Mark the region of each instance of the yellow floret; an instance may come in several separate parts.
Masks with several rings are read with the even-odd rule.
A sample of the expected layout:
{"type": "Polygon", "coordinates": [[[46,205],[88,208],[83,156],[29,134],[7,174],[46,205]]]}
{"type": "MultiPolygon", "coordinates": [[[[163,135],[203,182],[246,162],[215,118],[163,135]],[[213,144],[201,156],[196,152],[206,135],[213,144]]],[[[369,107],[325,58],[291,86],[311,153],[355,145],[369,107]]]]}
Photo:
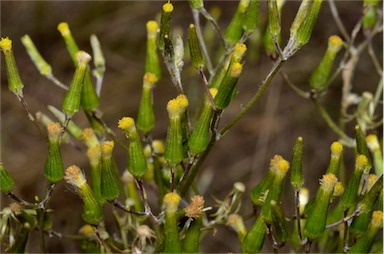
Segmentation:
{"type": "Polygon", "coordinates": [[[236,43],[233,54],[233,56],[236,62],[239,62],[241,60],[247,49],[246,45],[242,43],[236,43]]]}
{"type": "Polygon", "coordinates": [[[172,193],[168,193],[164,196],[163,203],[165,204],[167,212],[176,212],[177,210],[177,208],[181,199],[181,198],[177,193],[171,192],[172,193]]]}
{"type": "Polygon", "coordinates": [[[367,191],[369,191],[371,189],[378,179],[378,176],[374,174],[370,174],[367,179],[367,191]]]}
{"type": "Polygon", "coordinates": [[[80,228],[79,233],[85,236],[91,236],[95,234],[96,233],[94,229],[91,225],[88,224],[84,225],[84,226],[80,228]]]}
{"type": "Polygon", "coordinates": [[[88,158],[91,160],[91,164],[93,161],[95,164],[98,163],[101,155],[100,145],[96,145],[98,146],[91,147],[87,150],[87,154],[88,158]]]}
{"type": "Polygon", "coordinates": [[[356,157],[356,168],[360,170],[366,169],[364,168],[368,166],[368,160],[366,156],[361,154],[356,157]]]}
{"type": "Polygon", "coordinates": [[[344,189],[345,190],[343,185],[342,182],[337,182],[334,188],[334,191],[333,196],[339,197],[340,196],[344,193],[344,189]]]}
{"type": "Polygon", "coordinates": [[[238,63],[234,63],[231,67],[231,77],[235,78],[239,77],[242,71],[242,64],[238,63]]]}
{"type": "Polygon", "coordinates": [[[216,94],[217,96],[218,90],[215,88],[210,88],[209,90],[212,97],[215,98],[216,94]]]}
{"type": "Polygon", "coordinates": [[[372,214],[372,225],[379,228],[383,226],[383,212],[379,210],[378,211],[374,211],[372,214]]]}
{"type": "Polygon", "coordinates": [[[143,78],[144,87],[147,88],[152,88],[154,83],[155,84],[158,80],[158,79],[154,73],[149,72],[145,73],[145,74],[143,78]]]}
{"type": "Polygon", "coordinates": [[[57,28],[62,35],[65,35],[70,33],[69,27],[68,23],[64,22],[61,22],[57,27],[57,28]]]}
{"type": "Polygon", "coordinates": [[[135,126],[135,122],[133,118],[129,117],[124,117],[118,121],[118,127],[123,130],[125,130],[129,132],[133,131],[136,127],[135,126]]]}
{"type": "Polygon", "coordinates": [[[183,94],[181,94],[177,96],[176,99],[179,102],[180,106],[184,108],[184,110],[188,107],[189,103],[187,97],[183,94]]]}
{"type": "Polygon", "coordinates": [[[170,100],[167,105],[167,109],[170,118],[178,118],[185,110],[188,106],[188,100],[185,95],[179,95],[174,99],[170,100]]]}
{"type": "Polygon", "coordinates": [[[330,36],[328,42],[328,48],[330,51],[337,52],[340,50],[343,44],[343,43],[342,39],[338,36],[334,35],[332,36],[330,36]]]}
{"type": "Polygon", "coordinates": [[[172,4],[169,2],[168,2],[164,4],[163,7],[162,6],[164,12],[172,12],[174,8],[172,4]]]}
{"type": "Polygon", "coordinates": [[[3,38],[1,38],[0,41],[0,48],[4,51],[8,51],[12,50],[12,40],[7,37],[3,38]]]}
{"type": "Polygon", "coordinates": [[[338,181],[337,177],[333,174],[330,173],[323,176],[323,177],[320,181],[323,191],[328,192],[332,192],[335,186],[338,181]]]}
{"type": "Polygon", "coordinates": [[[86,183],[86,180],[81,170],[78,166],[74,165],[72,165],[66,169],[64,178],[67,182],[75,187],[80,188],[81,188],[82,185],[86,183]]]}
{"type": "Polygon", "coordinates": [[[156,34],[158,30],[158,23],[156,22],[157,21],[151,20],[146,23],[146,27],[147,29],[148,35],[152,35],[150,36],[156,35],[156,34]]]}
{"type": "Polygon", "coordinates": [[[343,150],[343,147],[341,143],[336,141],[337,142],[333,142],[331,145],[331,154],[334,156],[340,156],[343,150]]]}
{"type": "Polygon", "coordinates": [[[290,165],[289,166],[289,162],[285,160],[282,156],[278,155],[275,155],[271,160],[270,165],[270,169],[273,173],[277,175],[284,176],[288,170],[290,165]]]}
{"type": "Polygon", "coordinates": [[[163,141],[161,140],[154,140],[152,143],[152,145],[153,149],[156,154],[163,154],[165,150],[165,145],[163,141]]]}
{"type": "Polygon", "coordinates": [[[63,129],[60,123],[56,122],[52,122],[47,125],[47,129],[50,137],[53,138],[58,137],[59,134],[63,132],[63,129]]]}
{"type": "Polygon", "coordinates": [[[367,144],[368,148],[372,151],[377,151],[375,150],[380,149],[380,145],[379,144],[377,135],[373,134],[371,134],[367,136],[366,139],[367,144]]]}
{"type": "Polygon", "coordinates": [[[102,146],[102,150],[103,154],[107,155],[111,155],[114,147],[114,142],[112,141],[107,141],[103,142],[102,146]]]}

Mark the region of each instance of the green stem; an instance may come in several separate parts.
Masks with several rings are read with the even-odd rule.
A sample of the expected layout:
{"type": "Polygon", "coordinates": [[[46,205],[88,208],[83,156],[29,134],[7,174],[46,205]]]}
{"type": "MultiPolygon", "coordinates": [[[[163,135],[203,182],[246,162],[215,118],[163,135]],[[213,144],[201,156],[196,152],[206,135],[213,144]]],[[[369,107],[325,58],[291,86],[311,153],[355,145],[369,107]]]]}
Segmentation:
{"type": "Polygon", "coordinates": [[[252,98],[244,108],[232,119],[230,123],[225,126],[219,133],[220,136],[224,136],[230,128],[238,122],[253,106],[258,100],[269,85],[274,77],[278,72],[286,60],[282,59],[283,58],[278,58],[271,70],[263,82],[259,90],[258,91],[252,98]]]}

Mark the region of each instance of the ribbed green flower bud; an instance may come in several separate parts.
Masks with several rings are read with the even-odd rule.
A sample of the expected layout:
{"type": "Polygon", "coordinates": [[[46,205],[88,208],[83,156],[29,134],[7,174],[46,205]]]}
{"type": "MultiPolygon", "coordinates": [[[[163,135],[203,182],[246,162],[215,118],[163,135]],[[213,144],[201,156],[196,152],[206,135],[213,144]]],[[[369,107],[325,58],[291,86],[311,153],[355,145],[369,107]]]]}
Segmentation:
{"type": "Polygon", "coordinates": [[[147,168],[147,163],[142,145],[140,136],[136,128],[133,118],[127,117],[123,117],[118,123],[118,127],[123,130],[130,142],[128,150],[128,159],[127,164],[128,170],[131,174],[137,178],[141,178],[147,171],[148,167],[147,168]]]}
{"type": "Polygon", "coordinates": [[[307,14],[312,3],[312,0],[302,0],[300,6],[293,22],[290,29],[290,39],[288,40],[292,41],[296,40],[297,32],[303,21],[307,15],[307,14]]]}
{"type": "MultiPolygon", "coordinates": [[[[46,127],[49,126],[47,125],[54,122],[51,118],[44,114],[39,111],[35,113],[36,117],[36,120],[40,122],[46,127]]],[[[62,135],[62,143],[69,143],[70,139],[67,132],[62,135]]]]}
{"type": "Polygon", "coordinates": [[[77,64],[77,62],[75,56],[76,54],[79,50],[79,48],[76,43],[73,37],[70,29],[68,23],[64,22],[61,22],[57,27],[58,30],[61,34],[65,42],[68,52],[69,52],[72,59],[75,64],[76,66],[77,64]]]}
{"type": "Polygon", "coordinates": [[[357,155],[355,164],[355,168],[353,174],[349,180],[345,190],[344,194],[341,199],[341,203],[343,207],[344,210],[348,210],[354,208],[357,202],[358,194],[360,183],[361,178],[364,172],[368,167],[369,166],[367,157],[364,155],[357,155]]]}
{"type": "Polygon", "coordinates": [[[161,78],[161,66],[160,66],[158,54],[157,49],[157,34],[159,29],[157,21],[151,20],[146,23],[147,35],[147,48],[146,55],[145,68],[144,72],[147,73],[153,73],[159,81],[161,78]]]}
{"type": "Polygon", "coordinates": [[[259,13],[259,0],[250,0],[248,7],[243,20],[243,28],[246,34],[251,34],[256,29],[258,21],[259,13]]]}
{"type": "Polygon", "coordinates": [[[188,99],[183,95],[179,95],[178,97],[169,101],[167,105],[167,110],[169,114],[170,122],[168,129],[166,144],[166,147],[164,155],[165,159],[172,165],[175,165],[183,161],[183,156],[182,131],[181,119],[182,113],[183,115],[188,105],[188,99]]]}
{"type": "Polygon", "coordinates": [[[303,146],[303,141],[302,137],[298,137],[293,148],[292,162],[291,165],[291,178],[290,176],[291,183],[295,190],[298,191],[304,183],[304,179],[302,169],[303,146]]]}
{"type": "MultiPolygon", "coordinates": [[[[189,149],[192,155],[197,155],[205,151],[208,146],[210,138],[210,128],[212,120],[213,113],[213,109],[210,101],[206,96],[205,100],[205,104],[202,112],[192,132],[188,142],[189,149]]],[[[217,89],[211,87],[210,92],[214,99],[217,93],[217,89]]]]}
{"type": "Polygon", "coordinates": [[[380,176],[380,177],[370,189],[364,196],[360,202],[358,204],[358,208],[363,212],[367,212],[372,209],[379,196],[380,196],[383,188],[383,175],[380,176]]]}
{"type": "Polygon", "coordinates": [[[91,179],[92,184],[91,186],[95,196],[95,197],[101,206],[102,205],[106,202],[105,201],[101,193],[101,152],[100,145],[95,145],[97,146],[90,147],[87,151],[87,155],[90,162],[91,170],[91,179]]]}
{"type": "Polygon", "coordinates": [[[268,0],[268,28],[274,42],[274,43],[278,43],[278,38],[280,37],[281,29],[280,11],[279,11],[277,3],[277,0],[268,0]]]}
{"type": "Polygon", "coordinates": [[[271,160],[270,165],[270,169],[273,179],[270,186],[268,188],[268,192],[266,197],[261,211],[263,215],[264,219],[266,223],[271,224],[272,222],[270,203],[271,200],[279,201],[281,196],[282,187],[284,178],[286,174],[289,169],[289,162],[285,160],[281,155],[275,155],[271,160]]]}
{"type": "Polygon", "coordinates": [[[226,108],[229,104],[231,100],[232,96],[232,94],[235,88],[240,75],[241,75],[243,65],[237,62],[232,64],[231,64],[221,83],[217,94],[215,98],[215,103],[216,107],[222,110],[226,108]]]}
{"type": "Polygon", "coordinates": [[[153,108],[153,96],[152,92],[156,82],[158,80],[155,74],[149,72],[144,75],[143,80],[143,87],[140,104],[137,119],[137,126],[139,130],[146,134],[154,128],[155,124],[155,116],[153,108]]]}
{"type": "Polygon", "coordinates": [[[49,141],[49,147],[48,156],[45,163],[44,170],[44,175],[49,182],[53,183],[57,183],[63,179],[64,175],[64,168],[62,159],[61,155],[60,142],[60,137],[63,133],[63,129],[60,124],[56,122],[57,123],[52,123],[47,126],[49,141]]]}
{"type": "Polygon", "coordinates": [[[104,141],[101,146],[101,154],[102,158],[101,163],[101,193],[104,199],[111,201],[115,200],[119,195],[119,186],[116,174],[116,170],[115,165],[112,159],[112,153],[114,146],[114,141],[104,141]]]}
{"type": "Polygon", "coordinates": [[[247,10],[249,3],[250,0],[240,0],[240,1],[234,14],[225,32],[224,33],[224,37],[226,41],[229,46],[232,46],[240,40],[243,33],[242,25],[243,23],[244,16],[247,10]]]}
{"type": "Polygon", "coordinates": [[[14,56],[12,48],[12,40],[11,40],[7,37],[0,39],[0,47],[4,54],[6,67],[6,71],[8,80],[8,84],[9,90],[17,96],[22,96],[23,94],[22,92],[23,86],[14,56]]]}
{"type": "Polygon", "coordinates": [[[330,148],[331,152],[331,156],[330,160],[326,173],[331,173],[337,176],[338,176],[339,172],[340,165],[340,161],[342,156],[343,148],[342,144],[339,142],[336,141],[332,143],[330,148]]]}
{"type": "Polygon", "coordinates": [[[85,74],[87,70],[87,65],[91,59],[90,55],[83,51],[79,51],[76,55],[77,61],[77,65],[72,81],[64,99],[62,106],[63,112],[71,118],[75,113],[79,111],[81,104],[81,96],[85,74]]]}
{"type": "Polygon", "coordinates": [[[313,71],[309,80],[310,88],[317,92],[322,91],[327,88],[327,85],[329,77],[336,55],[341,48],[343,43],[342,39],[338,36],[334,35],[329,37],[328,43],[328,47],[321,61],[314,71],[313,71]]]}
{"type": "Polygon", "coordinates": [[[327,216],[327,212],[331,197],[335,186],[338,180],[334,174],[327,174],[323,176],[320,182],[320,187],[317,193],[314,207],[313,211],[308,218],[305,225],[304,233],[308,239],[312,241],[320,237],[323,232],[325,228],[327,216]]]}
{"type": "Polygon", "coordinates": [[[377,23],[378,17],[378,11],[377,6],[380,2],[380,0],[364,0],[364,9],[363,24],[363,28],[366,29],[372,29],[375,25],[377,23]]]}
{"type": "MultiPolygon", "coordinates": [[[[90,75],[89,70],[86,70],[84,75],[83,82],[83,86],[81,90],[81,106],[86,110],[93,110],[97,108],[99,104],[99,98],[93,85],[90,75]]],[[[76,67],[79,63],[77,53],[79,49],[73,37],[68,24],[69,23],[61,22],[57,28],[61,34],[66,44],[69,53],[76,67]]],[[[86,65],[88,65],[88,61],[86,65]]]]}
{"type": "Polygon", "coordinates": [[[253,225],[249,230],[244,239],[241,246],[242,248],[242,252],[245,253],[259,253],[261,250],[263,246],[265,238],[266,231],[267,229],[265,224],[264,221],[263,215],[260,214],[253,225]]]}
{"type": "Polygon", "coordinates": [[[85,128],[82,132],[82,139],[84,143],[85,143],[88,148],[94,147],[99,145],[99,142],[92,128],[85,128]]]}
{"type": "Polygon", "coordinates": [[[0,164],[0,188],[1,192],[5,194],[9,193],[12,189],[14,185],[14,182],[12,178],[8,172],[5,168],[1,162],[0,164]]]}
{"type": "Polygon", "coordinates": [[[374,211],[372,214],[372,218],[368,229],[366,233],[357,242],[348,252],[349,253],[369,253],[377,234],[378,234],[379,230],[383,227],[383,212],[381,211],[374,211]]]}
{"type": "Polygon", "coordinates": [[[382,150],[381,150],[377,135],[373,134],[371,134],[366,137],[366,143],[373,156],[374,167],[375,171],[376,174],[379,175],[383,174],[383,159],[382,150]]]}
{"type": "Polygon", "coordinates": [[[85,222],[94,225],[98,225],[102,219],[103,215],[102,210],[93,193],[91,189],[87,183],[84,175],[79,167],[72,165],[66,169],[65,174],[65,178],[66,182],[74,187],[79,195],[83,201],[83,212],[82,216],[85,222]]]}
{"type": "Polygon", "coordinates": [[[289,232],[287,222],[286,223],[284,212],[280,204],[278,204],[275,200],[271,200],[270,204],[271,210],[272,220],[272,224],[274,229],[273,231],[280,241],[280,242],[284,243],[288,240],[289,236],[289,232]]]}
{"type": "Polygon", "coordinates": [[[51,67],[45,60],[41,55],[35,46],[29,35],[24,35],[21,39],[22,42],[27,51],[28,54],[32,61],[33,62],[40,73],[40,74],[44,76],[48,76],[52,75],[52,69],[51,67]]]}
{"type": "MultiPolygon", "coordinates": [[[[80,140],[82,139],[82,129],[79,127],[71,120],[66,128],[67,131],[69,131],[69,133],[77,139],[80,140]]],[[[62,125],[65,123],[65,114],[61,111],[53,106],[49,105],[47,107],[55,117],[59,120],[62,125]]]]}
{"type": "Polygon", "coordinates": [[[189,4],[192,9],[196,9],[198,10],[203,8],[204,6],[203,0],[188,0],[189,4]]]}
{"type": "Polygon", "coordinates": [[[313,0],[311,6],[306,10],[306,14],[304,19],[303,20],[300,24],[297,30],[295,44],[299,48],[308,43],[309,40],[311,36],[312,31],[317,19],[318,14],[320,11],[323,0],[313,0]]]}
{"type": "Polygon", "coordinates": [[[202,69],[204,68],[205,60],[203,56],[201,46],[197,36],[196,29],[194,25],[190,24],[188,31],[188,41],[191,58],[193,66],[197,69],[203,70],[202,69]]]}
{"type": "Polygon", "coordinates": [[[178,229],[177,224],[177,217],[176,215],[181,198],[177,193],[167,193],[164,197],[163,202],[165,206],[165,231],[164,248],[163,253],[181,253],[181,245],[179,237],[178,229]]]}
{"type": "MultiPolygon", "coordinates": [[[[363,236],[365,232],[366,232],[370,222],[371,217],[373,210],[373,204],[376,203],[377,198],[382,188],[377,188],[378,186],[377,184],[375,188],[370,194],[369,192],[375,184],[377,182],[378,178],[376,175],[372,174],[368,176],[366,184],[367,184],[367,192],[364,196],[363,200],[361,200],[365,202],[359,202],[359,206],[361,210],[361,204],[363,204],[363,206],[364,212],[355,218],[353,220],[350,226],[350,231],[351,235],[355,238],[359,238],[363,236]]],[[[381,182],[381,187],[382,185],[382,177],[378,184],[381,182]]]]}
{"type": "Polygon", "coordinates": [[[369,153],[365,136],[362,130],[359,125],[356,125],[355,127],[356,145],[356,152],[358,155],[360,154],[364,155],[367,159],[368,160],[368,164],[364,172],[367,173],[368,173],[372,166],[371,163],[369,153]]]}
{"type": "Polygon", "coordinates": [[[191,222],[185,237],[182,243],[182,253],[198,253],[200,244],[200,233],[202,225],[202,217],[205,199],[201,196],[196,195],[191,198],[191,203],[184,209],[185,215],[194,220],[191,222]]]}
{"type": "Polygon", "coordinates": [[[172,13],[174,9],[174,8],[173,4],[169,1],[163,5],[162,8],[162,12],[160,24],[160,32],[159,34],[157,43],[160,50],[164,50],[165,42],[164,40],[166,36],[171,39],[171,25],[172,13]]]}

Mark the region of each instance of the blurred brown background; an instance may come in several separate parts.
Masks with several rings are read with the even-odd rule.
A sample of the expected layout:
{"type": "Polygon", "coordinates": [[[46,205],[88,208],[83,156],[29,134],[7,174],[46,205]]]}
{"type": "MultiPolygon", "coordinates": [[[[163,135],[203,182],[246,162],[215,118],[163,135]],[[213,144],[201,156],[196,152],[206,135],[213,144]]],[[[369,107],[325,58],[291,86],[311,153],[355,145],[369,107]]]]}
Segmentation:
{"type": "MultiPolygon", "coordinates": [[[[101,42],[107,65],[100,108],[104,113],[104,120],[123,138],[117,128],[117,120],[124,116],[136,116],[141,89],[144,66],[146,34],[145,23],[157,17],[164,1],[41,1],[37,2],[1,1],[1,36],[8,36],[14,41],[13,46],[20,73],[25,85],[24,94],[32,112],[41,111],[49,115],[45,105],[49,104],[60,107],[65,92],[39,75],[19,40],[22,35],[29,34],[44,57],[52,65],[54,73],[64,83],[69,83],[73,73],[72,63],[66,51],[65,45],[55,26],[62,21],[68,22],[80,48],[90,52],[89,35],[96,34],[101,42]]],[[[249,191],[267,171],[270,158],[277,153],[290,160],[292,147],[296,138],[301,135],[304,140],[304,172],[307,186],[313,196],[319,178],[327,167],[329,156],[329,145],[338,138],[329,128],[316,110],[311,101],[300,98],[285,85],[278,75],[263,97],[247,115],[216,146],[202,167],[203,179],[210,184],[205,194],[207,207],[213,205],[212,195],[222,200],[230,190],[235,181],[246,183],[247,189],[241,214],[250,213],[249,191]]],[[[47,148],[32,124],[26,117],[16,98],[8,91],[4,65],[2,59],[1,79],[1,160],[14,178],[16,185],[15,192],[26,200],[33,200],[34,195],[43,195],[46,183],[42,174],[47,148]]],[[[305,89],[310,74],[320,60],[326,48],[328,36],[339,33],[330,13],[329,5],[325,1],[309,44],[285,64],[283,69],[297,85],[305,89]]],[[[260,54],[258,59],[246,58],[245,68],[239,82],[239,94],[224,114],[223,125],[240,110],[242,104],[247,103],[273,65],[263,50],[249,47],[249,50],[260,54]]],[[[49,206],[56,211],[52,215],[54,222],[53,229],[63,233],[74,234],[82,223],[80,199],[62,182],[55,190],[49,206]]],[[[157,124],[152,136],[156,138],[165,138],[168,119],[165,107],[168,100],[176,95],[176,91],[172,86],[167,71],[163,67],[163,77],[154,91],[157,124]]],[[[217,235],[210,234],[203,242],[202,252],[240,252],[236,234],[223,226],[218,226],[217,235]]],[[[356,72],[354,82],[354,92],[373,91],[379,80],[368,54],[364,54],[356,72]]],[[[362,1],[336,1],[341,17],[349,33],[361,15],[362,1]]],[[[198,78],[186,60],[182,79],[193,108],[197,104],[201,91],[198,78]]],[[[176,31],[182,29],[186,40],[185,32],[189,24],[193,22],[188,3],[183,1],[174,1],[175,9],[173,23],[176,31]]],[[[341,80],[337,79],[330,87],[325,104],[331,115],[337,118],[340,96],[341,80]]],[[[288,1],[282,9],[283,44],[287,40],[290,25],[299,5],[298,1],[288,1]]],[[[226,27],[238,2],[226,1],[207,1],[206,7],[220,6],[222,13],[219,23],[222,28],[226,27]]],[[[87,158],[65,144],[62,150],[65,167],[75,164],[88,170],[87,158]]],[[[74,242],[48,239],[48,252],[79,252],[78,246],[74,242]]],[[[289,214],[293,213],[293,197],[291,187],[287,184],[285,192],[287,196],[283,202],[289,214]]],[[[120,172],[125,168],[126,154],[117,146],[115,153],[120,172]]],[[[353,151],[346,148],[345,155],[347,171],[351,171],[353,151]]],[[[373,42],[378,56],[382,58],[382,39],[378,35],[373,42]]],[[[39,252],[37,237],[33,236],[29,244],[30,252],[39,252]]],[[[85,117],[81,112],[74,119],[82,127],[88,127],[85,117]]],[[[266,19],[266,2],[261,2],[261,21],[266,19]]],[[[10,202],[2,196],[2,207],[10,202]]],[[[352,135],[353,124],[347,130],[352,135]]],[[[247,222],[248,226],[252,224],[252,220],[247,222]]],[[[358,41],[363,39],[360,34],[358,41]]]]}

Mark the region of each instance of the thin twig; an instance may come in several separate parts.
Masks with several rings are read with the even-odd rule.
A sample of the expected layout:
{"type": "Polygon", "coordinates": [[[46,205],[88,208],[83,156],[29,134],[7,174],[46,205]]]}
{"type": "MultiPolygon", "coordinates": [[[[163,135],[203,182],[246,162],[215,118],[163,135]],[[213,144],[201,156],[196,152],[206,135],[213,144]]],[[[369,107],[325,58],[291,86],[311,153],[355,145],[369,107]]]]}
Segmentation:
{"type": "Polygon", "coordinates": [[[56,85],[64,90],[68,91],[67,90],[69,89],[68,86],[67,86],[60,81],[54,76],[52,75],[54,74],[48,74],[50,75],[46,75],[46,78],[51,81],[56,85]]]}
{"type": "Polygon", "coordinates": [[[301,97],[306,98],[306,99],[310,98],[310,93],[305,91],[301,89],[292,82],[289,78],[287,74],[282,69],[279,73],[280,75],[287,84],[294,92],[301,97]]]}
{"type": "Polygon", "coordinates": [[[279,247],[279,243],[276,240],[272,232],[272,228],[271,224],[266,224],[267,228],[267,235],[269,240],[272,245],[274,253],[279,253],[278,251],[279,247]]]}
{"type": "Polygon", "coordinates": [[[271,70],[263,82],[261,86],[257,92],[247,104],[230,122],[230,123],[225,126],[219,133],[220,136],[224,136],[230,128],[238,122],[253,106],[258,100],[269,85],[274,77],[278,72],[282,65],[284,64],[285,60],[278,58],[271,70]]]}
{"type": "Polygon", "coordinates": [[[110,203],[114,205],[116,207],[128,213],[135,215],[141,216],[145,216],[148,215],[144,212],[140,212],[131,210],[129,210],[116,199],[110,202],[110,203]]]}
{"type": "Polygon", "coordinates": [[[13,199],[17,202],[25,206],[32,207],[36,207],[36,204],[31,203],[20,198],[13,193],[14,192],[10,192],[6,194],[8,195],[7,196],[13,199]]]}
{"type": "MultiPolygon", "coordinates": [[[[348,248],[349,232],[349,225],[347,220],[345,221],[344,222],[344,232],[343,237],[344,237],[343,241],[344,247],[343,249],[344,253],[347,253],[348,248]]],[[[346,217],[348,212],[348,210],[345,210],[344,213],[344,217],[346,217]]]]}
{"type": "Polygon", "coordinates": [[[112,253],[109,247],[105,242],[103,238],[101,236],[99,232],[98,227],[97,225],[92,225],[93,228],[95,232],[96,237],[100,245],[105,249],[106,253],[112,253]]]}
{"type": "Polygon", "coordinates": [[[196,30],[196,33],[202,49],[206,63],[207,68],[210,75],[213,73],[213,67],[212,62],[207,49],[206,44],[203,37],[200,24],[200,15],[199,17],[200,12],[198,10],[192,9],[192,12],[195,26],[196,30]]]}
{"type": "Polygon", "coordinates": [[[295,190],[295,213],[297,226],[299,239],[301,243],[303,239],[302,238],[300,215],[300,189],[296,189],[298,190],[295,190]]]}
{"type": "Polygon", "coordinates": [[[226,42],[223,34],[219,26],[214,18],[207,12],[205,8],[202,8],[199,10],[202,15],[211,23],[217,32],[220,40],[222,44],[223,48],[227,50],[228,46],[226,42]]]}
{"type": "Polygon", "coordinates": [[[351,215],[347,216],[340,220],[334,223],[330,224],[325,227],[326,229],[334,227],[346,222],[347,222],[358,216],[361,213],[360,209],[356,209],[351,215]]]}
{"type": "Polygon", "coordinates": [[[330,0],[328,1],[330,8],[331,12],[336,24],[337,25],[339,30],[345,39],[349,42],[351,41],[351,39],[345,28],[345,27],[339,16],[339,14],[336,6],[334,2],[334,0],[330,0]]]}
{"type": "Polygon", "coordinates": [[[208,97],[211,104],[213,110],[214,110],[215,112],[216,108],[215,104],[214,99],[211,93],[210,94],[209,85],[207,79],[202,69],[199,69],[197,70],[202,81],[203,87],[208,97]]]}
{"type": "Polygon", "coordinates": [[[368,44],[368,52],[375,67],[376,71],[380,77],[381,76],[383,75],[383,69],[373,49],[372,44],[372,40],[371,36],[367,36],[368,44]]]}

